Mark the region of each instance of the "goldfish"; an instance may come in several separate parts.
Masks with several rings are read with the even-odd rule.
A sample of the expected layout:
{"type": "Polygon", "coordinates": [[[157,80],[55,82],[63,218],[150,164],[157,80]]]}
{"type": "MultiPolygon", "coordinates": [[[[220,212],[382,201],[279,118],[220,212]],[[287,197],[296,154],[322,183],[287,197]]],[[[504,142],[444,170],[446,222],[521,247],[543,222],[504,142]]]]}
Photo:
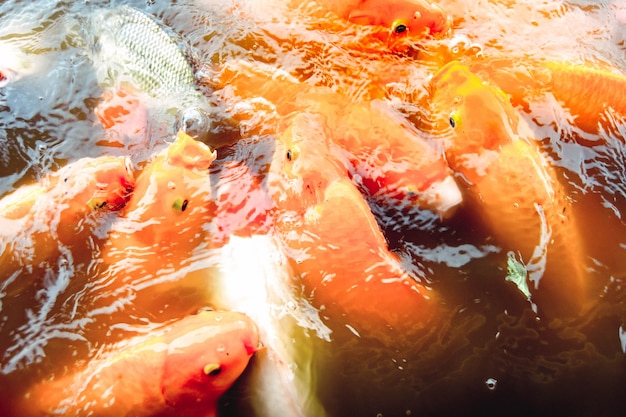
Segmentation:
{"type": "Polygon", "coordinates": [[[122,209],[128,201],[134,187],[134,178],[126,158],[105,156],[96,158],[83,158],[69,164],[57,171],[49,174],[37,183],[23,186],[0,199],[0,239],[2,250],[0,255],[2,270],[10,264],[19,266],[36,265],[52,257],[60,245],[70,246],[88,239],[104,213],[116,212],[122,209]]]}
{"type": "Polygon", "coordinates": [[[371,0],[338,1],[333,0],[320,0],[321,4],[341,17],[351,22],[366,25],[381,26],[387,28],[392,36],[413,36],[417,37],[444,34],[450,30],[452,22],[450,17],[436,4],[427,0],[393,0],[389,1],[371,0]]]}
{"type": "Polygon", "coordinates": [[[203,311],[196,315],[189,316],[155,330],[145,335],[125,341],[106,350],[102,350],[81,369],[63,377],[40,382],[27,391],[16,408],[21,416],[57,415],[128,416],[161,416],[190,415],[212,417],[217,415],[217,401],[234,383],[242,374],[252,356],[259,348],[258,330],[254,322],[242,313],[231,312],[203,311]]]}
{"type": "Polygon", "coordinates": [[[473,208],[503,247],[520,256],[523,261],[529,263],[539,254],[537,275],[530,277],[537,282],[531,290],[533,299],[538,302],[540,313],[551,317],[576,315],[582,311],[588,286],[584,267],[583,244],[570,203],[553,167],[545,160],[531,140],[532,133],[523,124],[505,93],[484,81],[459,62],[453,61],[444,66],[432,79],[432,100],[434,113],[441,126],[444,122],[452,127],[444,146],[446,157],[453,171],[464,180],[467,192],[472,198],[473,208]]]}
{"type": "Polygon", "coordinates": [[[294,263],[293,267],[313,305],[329,316],[343,321],[358,332],[385,332],[389,329],[410,329],[423,326],[431,317],[434,309],[432,301],[433,294],[404,269],[398,256],[389,251],[386,240],[366,200],[350,179],[345,169],[333,154],[329,138],[333,130],[324,131],[323,118],[315,114],[300,113],[295,116],[281,134],[270,172],[268,187],[281,211],[276,226],[294,263]]]}
{"type": "Polygon", "coordinates": [[[402,119],[380,103],[352,103],[348,97],[331,90],[300,83],[291,76],[240,63],[227,66],[211,81],[216,88],[223,88],[221,93],[225,100],[247,99],[261,97],[274,104],[279,115],[285,116],[295,112],[315,113],[322,116],[321,122],[332,132],[332,141],[336,146],[333,150],[349,171],[354,182],[381,207],[392,209],[408,207],[416,207],[432,211],[443,218],[448,217],[462,200],[461,194],[441,154],[402,119]]]}
{"type": "Polygon", "coordinates": [[[132,253],[138,255],[147,253],[146,263],[155,254],[187,254],[203,240],[202,225],[214,215],[210,201],[212,184],[209,179],[209,167],[216,157],[216,152],[203,143],[195,140],[185,133],[181,131],[170,145],[145,166],[137,178],[134,192],[126,207],[120,214],[120,218],[112,227],[103,257],[109,264],[118,259],[125,259],[132,253]]]}

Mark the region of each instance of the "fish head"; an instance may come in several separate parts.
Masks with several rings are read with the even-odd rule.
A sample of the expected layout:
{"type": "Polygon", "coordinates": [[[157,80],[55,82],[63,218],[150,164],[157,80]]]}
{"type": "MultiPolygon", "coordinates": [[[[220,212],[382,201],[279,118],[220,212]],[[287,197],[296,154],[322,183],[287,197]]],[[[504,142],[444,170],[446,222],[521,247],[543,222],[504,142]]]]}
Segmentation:
{"type": "Polygon", "coordinates": [[[398,0],[394,1],[366,0],[360,3],[358,7],[350,11],[347,19],[354,23],[383,26],[389,28],[391,38],[404,37],[420,37],[447,33],[451,27],[451,18],[439,6],[427,0],[398,0]]]}
{"type": "Polygon", "coordinates": [[[259,349],[259,337],[258,330],[254,322],[244,314],[235,312],[225,312],[205,311],[187,319],[170,333],[167,354],[164,365],[161,389],[165,402],[171,406],[203,406],[214,407],[216,401],[243,373],[251,357],[259,349]]]}
{"type": "Polygon", "coordinates": [[[205,220],[209,210],[208,203],[211,193],[211,187],[209,177],[209,166],[216,157],[216,153],[203,143],[195,140],[183,132],[180,132],[174,142],[145,167],[137,179],[135,190],[124,214],[127,221],[126,226],[134,230],[136,238],[147,244],[159,244],[173,236],[188,231],[193,234],[193,230],[199,228],[205,220]]]}
{"type": "Polygon", "coordinates": [[[134,179],[128,158],[122,157],[103,156],[96,158],[84,158],[66,166],[57,173],[56,184],[52,192],[59,203],[67,200],[71,207],[75,206],[79,211],[118,211],[128,203],[134,187],[134,179]]]}
{"type": "Polygon", "coordinates": [[[282,207],[287,208],[290,201],[297,207],[308,207],[317,203],[323,199],[324,191],[329,183],[340,177],[347,177],[347,170],[341,162],[340,151],[332,148],[327,136],[326,125],[323,115],[315,113],[300,112],[290,117],[279,134],[271,169],[274,178],[273,183],[277,185],[276,190],[281,190],[282,195],[291,194],[291,198],[286,198],[282,207]]]}
{"type": "Polygon", "coordinates": [[[437,131],[445,131],[451,129],[449,143],[444,144],[447,158],[454,170],[458,171],[468,158],[474,159],[490,151],[497,151],[504,145],[510,143],[518,137],[519,116],[513,107],[507,95],[500,89],[484,81],[459,62],[454,61],[447,64],[436,73],[431,82],[432,100],[436,120],[435,124],[437,131]]]}

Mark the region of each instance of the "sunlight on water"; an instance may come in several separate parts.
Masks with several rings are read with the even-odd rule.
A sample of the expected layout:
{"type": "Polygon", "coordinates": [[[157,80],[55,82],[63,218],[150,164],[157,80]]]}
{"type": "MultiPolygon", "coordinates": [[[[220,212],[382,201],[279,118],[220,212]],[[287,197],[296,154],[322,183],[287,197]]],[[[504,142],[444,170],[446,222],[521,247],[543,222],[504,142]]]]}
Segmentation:
{"type": "MultiPolygon", "coordinates": [[[[441,0],[434,3],[450,18],[451,30],[428,38],[367,24],[367,18],[345,8],[383,4],[375,1],[301,0],[199,0],[142,2],[11,0],[0,5],[0,276],[0,414],[18,417],[27,392],[37,383],[71,374],[114,346],[205,309],[243,311],[258,324],[262,346],[233,387],[219,400],[219,416],[469,415],[554,416],[618,415],[623,412],[626,268],[626,4],[621,0],[441,0]],[[488,95],[470,121],[456,118],[469,91],[455,92],[451,101],[437,102],[437,71],[454,59],[509,100],[516,116],[487,117],[488,95]],[[454,155],[457,126],[468,128],[468,140],[498,143],[490,155],[497,159],[507,143],[489,134],[495,119],[503,122],[505,132],[540,156],[523,170],[492,170],[481,155],[454,155]],[[521,183],[491,180],[498,193],[477,187],[472,173],[458,169],[464,156],[483,173],[512,173],[521,183]],[[139,9],[132,31],[155,22],[164,30],[138,36],[117,28],[121,3],[139,9]],[[104,173],[93,184],[86,180],[85,158],[118,157],[116,170],[93,158],[104,173]],[[527,288],[506,279],[509,256],[527,273],[527,288]],[[549,196],[563,194],[559,214],[537,200],[547,188],[549,196]],[[584,289],[574,294],[576,273],[583,270],[584,289]],[[552,312],[571,301],[576,313],[552,312]],[[525,228],[518,207],[538,230],[525,228]],[[154,56],[152,43],[171,42],[154,56]],[[193,137],[175,136],[181,127],[193,137]]],[[[375,8],[376,20],[387,12],[375,8]]]]}

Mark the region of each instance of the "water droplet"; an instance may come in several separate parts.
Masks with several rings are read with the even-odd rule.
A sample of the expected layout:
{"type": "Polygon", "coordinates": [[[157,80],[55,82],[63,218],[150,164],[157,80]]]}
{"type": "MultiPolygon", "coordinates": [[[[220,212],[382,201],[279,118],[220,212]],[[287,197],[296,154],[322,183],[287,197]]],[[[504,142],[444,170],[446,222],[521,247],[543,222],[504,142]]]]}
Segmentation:
{"type": "Polygon", "coordinates": [[[220,352],[222,352],[226,350],[225,345],[221,344],[223,345],[220,345],[217,347],[217,351],[220,352]]]}
{"type": "Polygon", "coordinates": [[[168,185],[168,188],[173,190],[174,188],[175,190],[176,186],[175,182],[171,181],[169,181],[167,187],[168,185]]]}
{"type": "Polygon", "coordinates": [[[485,382],[486,387],[490,390],[492,391],[496,389],[497,384],[497,380],[494,378],[488,378],[485,382]]]}

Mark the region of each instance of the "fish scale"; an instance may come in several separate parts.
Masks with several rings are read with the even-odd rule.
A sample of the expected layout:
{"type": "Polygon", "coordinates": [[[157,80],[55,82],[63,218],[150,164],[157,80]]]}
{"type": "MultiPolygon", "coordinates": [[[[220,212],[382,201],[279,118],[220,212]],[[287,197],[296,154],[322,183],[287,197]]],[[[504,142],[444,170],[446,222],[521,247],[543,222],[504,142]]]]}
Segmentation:
{"type": "Polygon", "coordinates": [[[194,85],[194,78],[192,70],[184,55],[171,37],[149,16],[126,5],[112,9],[103,11],[94,16],[93,30],[98,35],[96,43],[97,57],[110,72],[112,63],[117,63],[122,65],[124,72],[130,75],[138,88],[154,96],[168,92],[181,91],[194,85]]]}

